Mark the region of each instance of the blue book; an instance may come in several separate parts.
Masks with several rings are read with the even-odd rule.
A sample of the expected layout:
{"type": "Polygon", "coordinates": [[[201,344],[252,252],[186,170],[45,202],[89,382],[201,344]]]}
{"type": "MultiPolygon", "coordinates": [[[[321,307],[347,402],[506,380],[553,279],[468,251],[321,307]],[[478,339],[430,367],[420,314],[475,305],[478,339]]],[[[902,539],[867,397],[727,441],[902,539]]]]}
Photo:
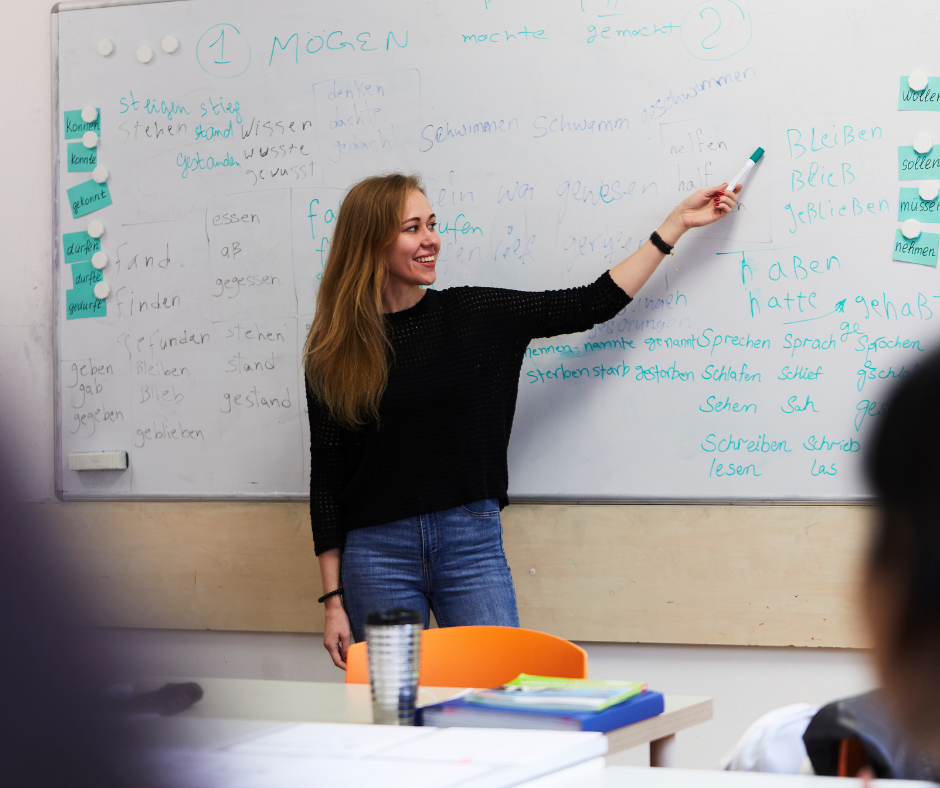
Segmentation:
{"type": "Polygon", "coordinates": [[[463,697],[419,709],[416,715],[416,724],[435,727],[471,727],[540,729],[607,732],[661,714],[664,709],[663,694],[647,690],[623,702],[599,711],[554,711],[538,709],[505,709],[467,702],[463,697]]]}

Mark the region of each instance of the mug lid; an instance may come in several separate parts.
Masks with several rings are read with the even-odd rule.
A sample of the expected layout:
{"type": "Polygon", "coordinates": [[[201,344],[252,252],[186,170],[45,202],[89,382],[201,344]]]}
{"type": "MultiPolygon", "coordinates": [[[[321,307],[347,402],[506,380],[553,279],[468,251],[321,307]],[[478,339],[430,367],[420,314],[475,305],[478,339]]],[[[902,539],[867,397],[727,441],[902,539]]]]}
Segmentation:
{"type": "Polygon", "coordinates": [[[422,624],[420,612],[398,607],[388,609],[383,612],[374,611],[367,614],[365,624],[373,626],[379,625],[382,626],[403,625],[422,624]]]}

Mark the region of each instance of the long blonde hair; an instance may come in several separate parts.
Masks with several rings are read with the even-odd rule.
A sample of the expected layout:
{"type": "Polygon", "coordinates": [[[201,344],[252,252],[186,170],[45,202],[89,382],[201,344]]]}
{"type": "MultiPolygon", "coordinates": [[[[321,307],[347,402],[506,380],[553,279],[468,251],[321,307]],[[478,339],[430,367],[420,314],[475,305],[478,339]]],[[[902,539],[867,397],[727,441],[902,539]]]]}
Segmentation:
{"type": "Polygon", "coordinates": [[[317,297],[315,316],[306,340],[304,351],[304,368],[311,390],[338,423],[350,428],[360,427],[370,420],[377,421],[379,404],[388,380],[390,344],[386,332],[382,304],[382,293],[387,271],[387,254],[401,230],[401,220],[408,197],[414,190],[425,191],[417,176],[396,174],[366,178],[352,187],[341,204],[317,297]]]}

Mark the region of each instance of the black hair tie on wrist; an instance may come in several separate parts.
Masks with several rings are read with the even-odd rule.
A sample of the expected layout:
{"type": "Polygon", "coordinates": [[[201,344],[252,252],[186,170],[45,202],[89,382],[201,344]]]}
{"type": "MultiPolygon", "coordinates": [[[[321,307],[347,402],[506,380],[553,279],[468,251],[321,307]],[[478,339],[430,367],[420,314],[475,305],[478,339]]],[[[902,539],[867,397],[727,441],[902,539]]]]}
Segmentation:
{"type": "Polygon", "coordinates": [[[322,604],[326,600],[334,596],[343,594],[343,587],[338,588],[325,594],[319,598],[318,598],[317,602],[322,604]]]}
{"type": "Polygon", "coordinates": [[[674,247],[666,243],[655,229],[650,236],[650,240],[656,248],[664,254],[669,255],[673,253],[674,247]]]}

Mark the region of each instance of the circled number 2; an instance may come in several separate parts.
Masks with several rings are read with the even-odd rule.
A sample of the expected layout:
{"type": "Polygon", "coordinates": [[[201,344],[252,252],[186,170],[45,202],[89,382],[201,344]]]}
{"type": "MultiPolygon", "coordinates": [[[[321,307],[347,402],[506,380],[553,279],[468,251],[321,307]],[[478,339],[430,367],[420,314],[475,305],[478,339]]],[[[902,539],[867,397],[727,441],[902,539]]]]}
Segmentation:
{"type": "Polygon", "coordinates": [[[722,60],[740,52],[749,44],[753,33],[753,27],[750,15],[741,4],[732,0],[707,0],[696,5],[687,12],[681,23],[680,30],[683,43],[688,52],[697,59],[709,61],[722,60]]]}

